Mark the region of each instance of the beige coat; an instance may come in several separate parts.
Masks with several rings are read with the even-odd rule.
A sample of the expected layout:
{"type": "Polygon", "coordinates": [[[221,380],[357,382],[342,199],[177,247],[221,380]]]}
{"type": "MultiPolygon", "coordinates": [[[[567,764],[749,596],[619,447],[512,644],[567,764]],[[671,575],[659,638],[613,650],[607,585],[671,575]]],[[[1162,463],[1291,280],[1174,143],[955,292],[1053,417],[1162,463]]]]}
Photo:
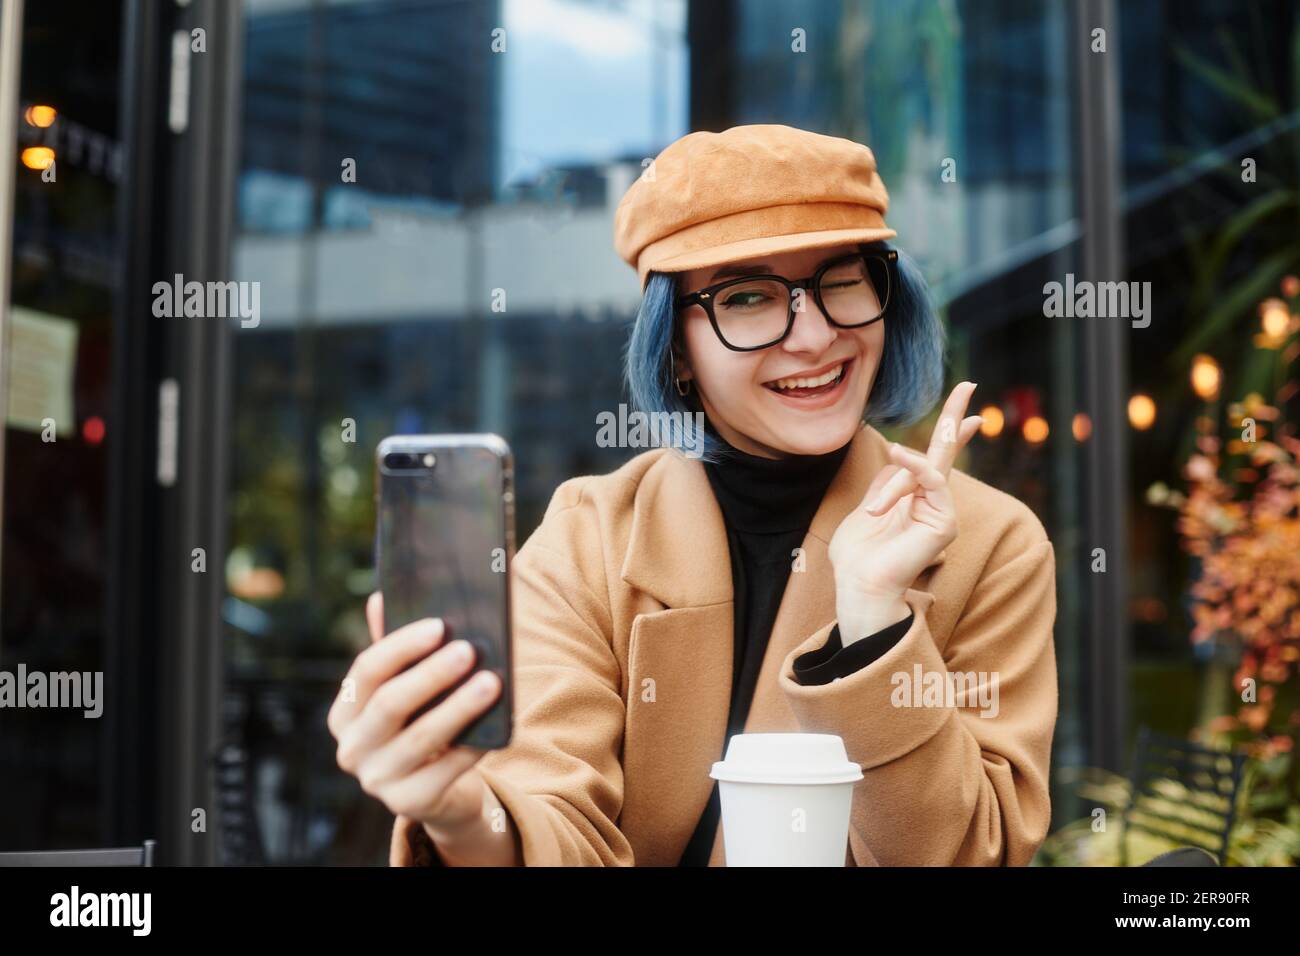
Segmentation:
{"type": "MultiPolygon", "coordinates": [[[[573,478],[559,486],[538,529],[519,551],[513,566],[515,630],[515,729],[510,747],[487,754],[477,766],[520,830],[525,865],[676,865],[711,795],[710,765],[724,754],[733,655],[733,590],[725,526],[701,463],[663,448],[641,454],[610,475],[573,478]]],[[[1050,814],[1048,771],[1056,713],[1054,549],[1039,521],[1025,504],[955,469],[949,475],[959,523],[959,536],[906,592],[915,622],[896,646],[867,667],[825,686],[802,686],[793,680],[792,659],[825,643],[837,613],[828,544],[841,519],[860,502],[874,475],[887,462],[887,442],[864,424],[817,511],[803,545],[805,569],[792,572],[776,618],[745,731],[837,733],[865,777],[854,789],[847,861],[851,865],[1026,865],[1046,835],[1050,814]],[[912,676],[920,672],[976,673],[997,681],[997,710],[972,702],[965,708],[932,698],[927,706],[895,706],[903,674],[912,676]]],[[[422,827],[399,815],[392,837],[392,865],[438,863],[422,827]]],[[[709,863],[726,865],[720,824],[709,863]]]]}

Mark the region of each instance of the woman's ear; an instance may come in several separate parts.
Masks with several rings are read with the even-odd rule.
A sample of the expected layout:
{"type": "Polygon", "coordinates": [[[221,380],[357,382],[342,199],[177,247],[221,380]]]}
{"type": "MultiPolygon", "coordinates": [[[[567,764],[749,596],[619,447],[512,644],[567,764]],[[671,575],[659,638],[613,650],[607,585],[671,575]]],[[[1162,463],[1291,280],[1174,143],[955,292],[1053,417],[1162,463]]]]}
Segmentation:
{"type": "Polygon", "coordinates": [[[673,366],[676,378],[683,382],[693,380],[693,373],[684,343],[679,336],[674,338],[671,345],[673,366]]]}

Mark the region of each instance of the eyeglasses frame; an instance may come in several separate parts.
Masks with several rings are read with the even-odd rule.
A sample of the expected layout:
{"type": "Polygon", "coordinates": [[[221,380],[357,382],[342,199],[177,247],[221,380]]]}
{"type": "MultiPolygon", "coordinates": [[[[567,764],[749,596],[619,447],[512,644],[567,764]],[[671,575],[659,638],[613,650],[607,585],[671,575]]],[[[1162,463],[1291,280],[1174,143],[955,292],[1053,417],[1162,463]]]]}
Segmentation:
{"type": "Polygon", "coordinates": [[[857,252],[849,253],[823,263],[812,276],[794,281],[775,274],[762,274],[734,277],[696,291],[678,297],[674,303],[678,310],[697,304],[704,309],[719,341],[728,349],[739,352],[756,351],[773,347],[786,339],[792,331],[797,312],[794,289],[799,288],[812,293],[815,302],[829,323],[839,328],[864,328],[886,317],[895,300],[894,290],[898,284],[897,265],[898,252],[894,249],[867,250],[860,248],[857,252]],[[728,288],[760,280],[773,280],[784,284],[788,289],[790,306],[785,330],[778,338],[766,344],[742,347],[730,344],[721,332],[714,312],[713,303],[720,292],[728,288]],[[832,268],[857,258],[882,260],[885,264],[889,287],[880,315],[861,323],[847,324],[838,322],[830,316],[821,299],[820,284],[823,275],[832,268]]]}

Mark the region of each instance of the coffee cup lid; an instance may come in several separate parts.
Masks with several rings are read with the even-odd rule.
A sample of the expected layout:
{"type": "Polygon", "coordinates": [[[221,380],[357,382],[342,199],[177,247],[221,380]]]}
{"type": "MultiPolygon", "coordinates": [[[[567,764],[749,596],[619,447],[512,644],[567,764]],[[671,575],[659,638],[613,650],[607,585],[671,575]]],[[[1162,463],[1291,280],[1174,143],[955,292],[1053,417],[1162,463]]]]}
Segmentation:
{"type": "Polygon", "coordinates": [[[713,763],[710,775],[713,779],[725,782],[779,784],[830,784],[855,782],[864,778],[860,766],[849,761],[841,737],[831,734],[779,733],[737,734],[730,739],[724,760],[713,763]]]}

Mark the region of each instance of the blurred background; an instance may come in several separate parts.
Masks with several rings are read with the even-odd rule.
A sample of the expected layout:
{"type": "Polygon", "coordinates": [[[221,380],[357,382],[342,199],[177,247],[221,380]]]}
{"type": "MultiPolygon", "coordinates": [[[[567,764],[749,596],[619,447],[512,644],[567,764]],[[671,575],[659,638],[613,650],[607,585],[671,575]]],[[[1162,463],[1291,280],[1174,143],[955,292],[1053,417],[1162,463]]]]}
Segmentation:
{"type": "MultiPolygon", "coordinates": [[[[1060,712],[1054,740],[1053,832],[1036,863],[1105,865],[1228,831],[1221,859],[1235,865],[1293,865],[1300,857],[1297,678],[1300,637],[1300,526],[1295,439],[1300,241],[1300,5],[1292,0],[431,0],[3,0],[0,207],[13,238],[2,254],[4,411],[0,617],[0,669],[104,671],[104,718],[54,711],[0,711],[0,851],[124,845],[155,837],[161,863],[382,864],[392,817],[337,768],[324,717],[350,660],[367,643],[362,602],[373,586],[373,446],[388,433],[489,430],[507,437],[517,456],[519,541],[527,538],[562,479],[614,469],[636,451],[595,445],[595,415],[622,402],[621,353],[638,301],[636,276],[611,250],[613,209],[646,162],[683,133],[781,122],[870,144],[891,194],[890,224],[930,281],[951,334],[950,382],[972,378],[986,425],[959,466],[1029,504],[1057,547],[1060,712]],[[1043,285],[1069,277],[1150,282],[1150,322],[1045,316],[1043,285]],[[260,282],[260,321],[155,317],[152,285],[184,278],[260,282]],[[1133,817],[1144,796],[1155,819],[1192,805],[1208,814],[1160,836],[1133,817]],[[1219,775],[1213,802],[1188,766],[1219,775]],[[1155,759],[1166,743],[1185,757],[1155,759]]],[[[891,436],[923,447],[933,422],[891,436]]]]}

